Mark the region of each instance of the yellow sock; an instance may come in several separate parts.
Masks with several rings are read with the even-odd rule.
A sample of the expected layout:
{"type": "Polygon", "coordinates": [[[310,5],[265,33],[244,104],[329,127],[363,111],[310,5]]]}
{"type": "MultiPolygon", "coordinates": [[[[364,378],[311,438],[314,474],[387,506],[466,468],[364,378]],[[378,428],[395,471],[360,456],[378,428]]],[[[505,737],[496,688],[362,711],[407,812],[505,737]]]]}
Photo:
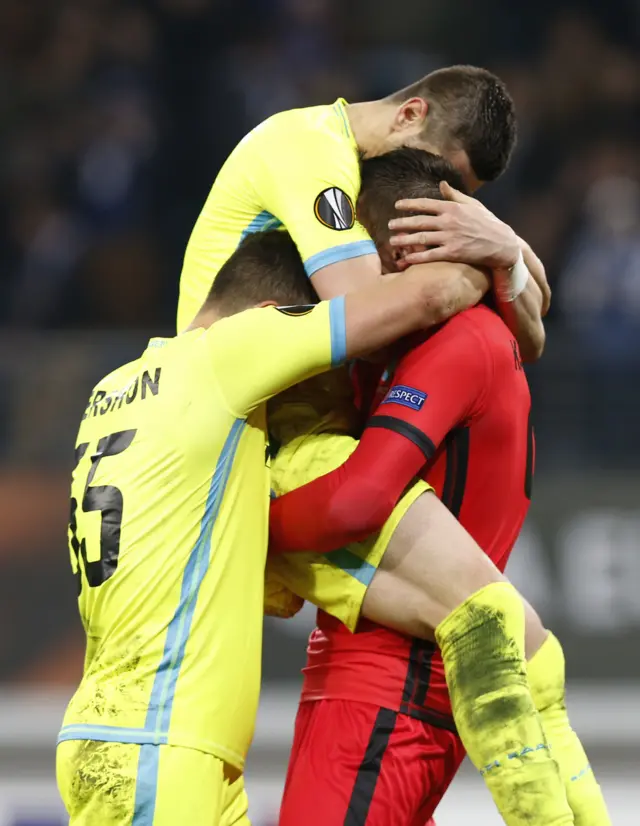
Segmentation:
{"type": "Polygon", "coordinates": [[[544,732],[551,749],[551,754],[558,766],[565,786],[568,801],[573,813],[576,826],[611,826],[611,822],[601,790],[590,767],[587,756],[578,737],[571,727],[565,704],[565,662],[562,648],[556,637],[550,633],[544,643],[527,664],[528,677],[532,696],[542,721],[544,732]]]}
{"type": "Polygon", "coordinates": [[[455,722],[464,745],[475,767],[480,771],[507,826],[570,826],[574,821],[557,765],[551,757],[527,682],[524,646],[524,609],[519,595],[509,583],[494,583],[480,590],[454,611],[436,628],[436,638],[442,653],[455,722]]]}

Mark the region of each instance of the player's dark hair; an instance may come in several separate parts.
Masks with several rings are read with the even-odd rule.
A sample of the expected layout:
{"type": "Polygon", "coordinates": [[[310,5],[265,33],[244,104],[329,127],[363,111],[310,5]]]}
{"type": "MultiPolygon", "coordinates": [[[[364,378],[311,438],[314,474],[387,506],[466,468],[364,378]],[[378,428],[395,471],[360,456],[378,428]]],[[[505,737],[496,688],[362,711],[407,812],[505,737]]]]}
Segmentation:
{"type": "Polygon", "coordinates": [[[493,181],[505,171],[516,143],[517,133],[514,103],[503,81],[487,70],[475,66],[458,65],[434,71],[415,83],[390,96],[393,102],[399,104],[414,96],[423,98],[429,104],[424,137],[440,151],[458,148],[466,151],[476,177],[481,181],[493,181]]]}
{"type": "Polygon", "coordinates": [[[317,303],[318,297],[306,273],[296,245],[288,233],[275,230],[248,234],[217,274],[209,293],[206,304],[214,304],[225,315],[236,313],[265,301],[274,301],[281,305],[317,303]]]}
{"type": "MultiPolygon", "coordinates": [[[[407,198],[426,198],[443,199],[439,189],[439,181],[445,181],[462,192],[467,193],[461,176],[445,158],[420,149],[404,147],[382,155],[363,160],[361,164],[361,188],[357,206],[358,218],[368,231],[378,246],[388,241],[390,233],[388,227],[388,221],[401,215],[395,207],[396,201],[407,198]]],[[[404,211],[402,215],[412,214],[404,211]]]]}

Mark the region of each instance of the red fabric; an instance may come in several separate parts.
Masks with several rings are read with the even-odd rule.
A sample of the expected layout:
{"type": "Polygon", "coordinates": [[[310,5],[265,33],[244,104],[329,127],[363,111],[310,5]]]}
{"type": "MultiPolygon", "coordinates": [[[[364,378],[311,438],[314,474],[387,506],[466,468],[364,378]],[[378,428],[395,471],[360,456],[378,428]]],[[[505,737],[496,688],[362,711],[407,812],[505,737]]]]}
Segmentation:
{"type": "Polygon", "coordinates": [[[361,621],[355,634],[350,633],[338,620],[319,610],[317,619],[318,627],[311,634],[307,650],[307,663],[303,670],[302,701],[328,699],[361,700],[393,709],[437,725],[452,728],[451,708],[442,660],[435,644],[420,640],[414,640],[365,620],[361,621]]]}
{"type": "MultiPolygon", "coordinates": [[[[394,378],[394,386],[419,390],[415,397],[420,410],[385,399],[362,436],[359,446],[346,463],[332,472],[274,501],[271,508],[270,523],[270,551],[274,553],[313,549],[323,553],[364,538],[382,527],[405,488],[423,469],[431,454],[404,436],[377,426],[390,418],[417,428],[436,449],[452,427],[463,421],[469,421],[481,411],[491,368],[491,360],[484,341],[474,324],[465,323],[464,315],[453,320],[408,353],[400,362],[394,378]]],[[[491,313],[485,307],[480,312],[491,313]]]]}
{"type": "Polygon", "coordinates": [[[326,552],[353,542],[361,541],[382,527],[411,479],[419,474],[425,463],[425,458],[420,449],[401,435],[378,428],[366,428],[358,446],[348,461],[332,472],[273,501],[270,513],[270,554],[288,553],[313,549],[317,552],[326,552]]]}
{"type": "Polygon", "coordinates": [[[327,700],[300,704],[296,721],[295,733],[278,826],[399,826],[434,826],[430,818],[458,769],[465,753],[457,735],[430,726],[405,715],[388,713],[395,717],[387,740],[376,741],[374,731],[381,709],[368,703],[327,700]]]}
{"type": "Polygon", "coordinates": [[[349,371],[354,393],[354,404],[363,415],[363,424],[373,406],[375,396],[378,387],[386,371],[385,364],[371,362],[359,359],[351,363],[349,371]]]}
{"type": "MultiPolygon", "coordinates": [[[[434,443],[435,457],[425,465],[422,474],[499,568],[504,569],[529,507],[525,481],[528,467],[533,469],[533,443],[529,423],[530,395],[515,341],[500,318],[486,307],[478,307],[457,316],[424,342],[414,347],[400,362],[390,385],[412,388],[427,396],[419,411],[388,400],[379,405],[371,422],[383,415],[414,426],[434,443]]],[[[311,634],[302,692],[303,701],[323,699],[362,700],[441,724],[451,725],[450,706],[441,656],[434,645],[412,640],[363,620],[353,635],[336,620],[319,611],[317,629],[311,634]]],[[[387,477],[380,473],[381,462],[388,461],[390,478],[399,486],[400,470],[412,475],[416,446],[413,441],[385,428],[375,428],[388,439],[387,447],[378,447],[375,475],[383,482],[387,477]],[[407,443],[400,449],[398,441],[407,443]]],[[[329,485],[330,474],[306,487],[329,485]]],[[[321,499],[307,504],[314,511],[323,507],[321,499]]],[[[344,467],[358,461],[359,447],[344,467]]],[[[298,513],[299,524],[304,522],[308,514],[298,513]]],[[[339,498],[339,488],[332,496],[339,498]]]]}

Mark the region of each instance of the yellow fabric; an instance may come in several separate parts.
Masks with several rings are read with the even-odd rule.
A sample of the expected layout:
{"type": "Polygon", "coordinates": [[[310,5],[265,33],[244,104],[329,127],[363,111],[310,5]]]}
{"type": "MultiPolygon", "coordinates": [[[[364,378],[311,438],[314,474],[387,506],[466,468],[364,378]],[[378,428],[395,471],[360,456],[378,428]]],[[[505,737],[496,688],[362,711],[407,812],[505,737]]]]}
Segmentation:
{"type": "Polygon", "coordinates": [[[177,325],[180,331],[189,325],[202,305],[217,273],[247,233],[284,226],[296,242],[309,276],[329,263],[376,252],[375,246],[362,226],[356,222],[350,228],[334,229],[323,224],[316,215],[316,201],[323,191],[335,187],[343,191],[354,207],[360,190],[359,152],[348,123],[345,101],[339,100],[332,105],[292,110],[276,114],[255,128],[239,143],[220,170],[193,230],[186,251],[181,278],[177,325]]]}
{"type": "Polygon", "coordinates": [[[558,765],[565,787],[569,804],[573,812],[576,826],[610,826],[611,822],[602,793],[591,768],[586,754],[578,737],[571,727],[565,703],[565,662],[562,646],[551,632],[544,643],[527,664],[528,677],[534,702],[541,718],[543,728],[550,747],[552,756],[558,765]]]}
{"type": "Polygon", "coordinates": [[[66,712],[60,740],[86,739],[174,745],[201,749],[241,769],[252,738],[260,684],[264,577],[267,542],[270,477],[266,457],[266,398],[332,364],[335,341],[345,340],[341,299],[321,304],[304,315],[285,315],[272,307],[252,310],[219,321],[207,330],[198,329],[169,340],[154,340],[139,359],[115,371],[97,384],[80,427],[72,488],[71,565],[81,584],[79,607],[88,642],[83,679],[66,712]]]}
{"type": "Polygon", "coordinates": [[[349,435],[355,436],[362,427],[362,416],[355,406],[353,396],[353,386],[346,366],[298,384],[268,402],[268,421],[270,438],[278,445],[285,445],[301,437],[321,433],[349,435]]]}
{"type": "Polygon", "coordinates": [[[441,649],[456,726],[471,760],[482,775],[507,826],[566,826],[575,823],[557,766],[551,756],[527,682],[524,647],[525,625],[523,603],[511,584],[501,582],[488,585],[473,595],[454,611],[436,628],[436,639],[441,649]]]}
{"type": "Polygon", "coordinates": [[[212,755],[195,750],[165,745],[158,746],[88,741],[63,742],[58,746],[56,765],[58,788],[70,818],[70,826],[175,826],[182,823],[191,826],[250,826],[247,811],[247,798],[242,774],[232,781],[226,776],[224,762],[212,755]]]}
{"type": "MultiPolygon", "coordinates": [[[[291,593],[307,600],[339,619],[353,632],[356,628],[367,589],[398,524],[412,503],[423,493],[432,488],[424,482],[419,480],[405,494],[380,532],[361,543],[354,543],[341,550],[327,554],[305,553],[288,554],[268,559],[266,571],[267,584],[264,611],[275,616],[288,616],[300,609],[302,603],[294,598],[291,593]]],[[[357,441],[351,437],[329,433],[313,433],[298,437],[281,449],[272,465],[272,485],[277,495],[282,495],[334,469],[346,461],[357,445],[357,441]]]]}
{"type": "Polygon", "coordinates": [[[289,619],[296,615],[303,607],[305,601],[278,580],[277,575],[271,573],[269,569],[269,563],[267,563],[267,569],[265,573],[264,614],[283,619],[289,619]]]}

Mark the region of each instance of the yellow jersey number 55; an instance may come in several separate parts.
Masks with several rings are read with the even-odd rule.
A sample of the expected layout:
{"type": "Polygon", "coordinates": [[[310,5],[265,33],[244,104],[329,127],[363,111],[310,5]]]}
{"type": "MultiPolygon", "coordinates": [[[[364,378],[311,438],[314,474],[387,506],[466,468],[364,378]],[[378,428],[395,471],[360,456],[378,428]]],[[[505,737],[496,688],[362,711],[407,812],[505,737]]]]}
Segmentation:
{"type": "MultiPolygon", "coordinates": [[[[118,487],[111,485],[91,485],[100,463],[127,450],[132,444],[137,431],[132,429],[112,433],[102,438],[98,442],[84,486],[84,491],[80,504],[76,497],[72,496],[70,502],[69,541],[72,554],[72,567],[77,577],[78,593],[81,594],[82,584],[80,559],[81,557],[87,582],[90,587],[98,587],[112,576],[117,569],[120,549],[120,538],[124,504],[122,493],[118,487]],[[78,510],[79,506],[84,513],[99,511],[101,516],[99,547],[99,556],[96,560],[94,553],[88,554],[86,538],[78,536],[78,510]]],[[[80,463],[90,446],[89,441],[77,445],[75,452],[75,468],[80,463]]]]}

